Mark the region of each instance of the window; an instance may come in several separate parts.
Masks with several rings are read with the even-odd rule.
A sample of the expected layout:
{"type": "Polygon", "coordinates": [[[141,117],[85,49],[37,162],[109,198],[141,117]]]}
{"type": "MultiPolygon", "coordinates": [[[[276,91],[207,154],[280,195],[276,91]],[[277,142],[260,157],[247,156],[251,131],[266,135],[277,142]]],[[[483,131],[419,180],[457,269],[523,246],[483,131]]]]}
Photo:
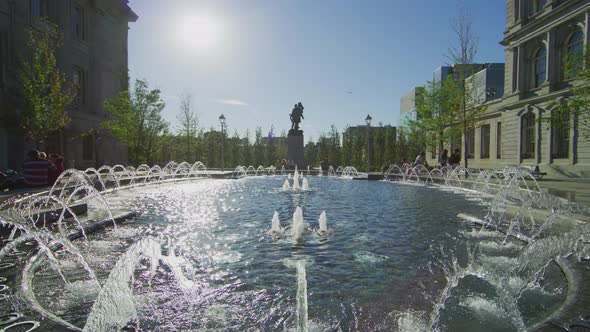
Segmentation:
{"type": "Polygon", "coordinates": [[[48,15],[48,5],[47,0],[31,0],[31,12],[34,18],[38,18],[45,17],[48,15]]]}
{"type": "Polygon", "coordinates": [[[83,147],[82,156],[83,160],[94,160],[94,139],[93,135],[87,135],[83,137],[83,147]]]}
{"type": "Polygon", "coordinates": [[[466,139],[467,147],[466,145],[467,158],[469,159],[473,159],[474,157],[475,134],[475,129],[473,128],[468,128],[467,131],[466,135],[466,139]]]}
{"type": "Polygon", "coordinates": [[[535,116],[533,112],[529,112],[524,115],[521,118],[521,159],[530,159],[534,158],[535,146],[535,116]]]}
{"type": "Polygon", "coordinates": [[[490,156],[490,124],[486,124],[481,126],[480,135],[480,158],[483,159],[488,159],[490,156]]]}
{"type": "Polygon", "coordinates": [[[74,5],[72,9],[72,30],[74,38],[80,40],[84,40],[84,14],[83,10],[80,6],[76,5],[74,5]]]}
{"type": "Polygon", "coordinates": [[[531,16],[543,10],[546,4],[547,0],[530,0],[530,12],[529,12],[531,16]]]}
{"type": "Polygon", "coordinates": [[[76,89],[76,100],[78,104],[85,104],[86,102],[85,95],[86,91],[85,86],[85,74],[83,69],[75,66],[74,70],[73,79],[73,83],[76,89]]]}
{"type": "Polygon", "coordinates": [[[534,59],[534,87],[538,87],[542,85],[545,81],[546,77],[546,49],[543,45],[543,47],[539,48],[535,54],[534,59]]]}
{"type": "Polygon", "coordinates": [[[497,123],[496,136],[496,159],[501,159],[501,140],[502,130],[501,122],[499,122],[497,123]]]}
{"type": "Polygon", "coordinates": [[[569,112],[557,112],[553,111],[551,115],[552,148],[552,159],[567,159],[569,156],[569,129],[570,125],[569,112]]]}
{"type": "Polygon", "coordinates": [[[584,35],[582,31],[578,30],[571,35],[567,42],[566,49],[566,56],[564,60],[565,70],[565,74],[566,78],[570,78],[576,75],[583,67],[584,39],[584,35]]]}

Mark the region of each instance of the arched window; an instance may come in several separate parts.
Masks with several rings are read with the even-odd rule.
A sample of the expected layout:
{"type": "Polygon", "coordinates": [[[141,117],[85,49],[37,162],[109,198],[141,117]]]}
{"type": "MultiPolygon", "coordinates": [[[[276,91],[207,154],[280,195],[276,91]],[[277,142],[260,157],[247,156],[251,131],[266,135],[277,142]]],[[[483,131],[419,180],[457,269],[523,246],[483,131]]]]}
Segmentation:
{"type": "Polygon", "coordinates": [[[535,148],[535,113],[529,112],[521,116],[521,126],[520,130],[521,142],[520,151],[521,149],[521,159],[530,159],[534,158],[535,148]]]}
{"type": "Polygon", "coordinates": [[[575,76],[583,67],[584,40],[584,33],[580,30],[575,31],[567,41],[566,48],[566,56],[564,60],[565,69],[565,73],[566,79],[575,76]]]}
{"type": "Polygon", "coordinates": [[[539,48],[535,54],[533,64],[534,78],[533,76],[534,81],[533,83],[534,87],[539,87],[545,82],[546,78],[546,49],[543,45],[543,47],[539,48]]]}

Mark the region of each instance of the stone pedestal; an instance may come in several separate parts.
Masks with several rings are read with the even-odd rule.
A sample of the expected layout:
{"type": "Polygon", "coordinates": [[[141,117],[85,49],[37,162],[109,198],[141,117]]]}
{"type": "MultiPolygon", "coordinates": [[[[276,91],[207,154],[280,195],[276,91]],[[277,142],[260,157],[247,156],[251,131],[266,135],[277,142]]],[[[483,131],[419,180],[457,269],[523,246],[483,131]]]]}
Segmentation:
{"type": "Polygon", "coordinates": [[[304,152],[304,137],[302,131],[296,131],[291,130],[288,135],[288,153],[287,162],[289,166],[294,168],[296,164],[300,171],[305,168],[304,152]]]}

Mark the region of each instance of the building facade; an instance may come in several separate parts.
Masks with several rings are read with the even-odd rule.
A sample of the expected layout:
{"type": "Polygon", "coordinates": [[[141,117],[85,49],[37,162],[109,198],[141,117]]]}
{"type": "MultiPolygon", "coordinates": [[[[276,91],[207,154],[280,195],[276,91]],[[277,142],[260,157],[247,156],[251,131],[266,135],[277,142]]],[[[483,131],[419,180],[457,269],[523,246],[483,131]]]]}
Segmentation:
{"type": "Polygon", "coordinates": [[[27,149],[34,147],[26,138],[19,125],[19,115],[24,111],[25,105],[19,82],[17,69],[29,52],[27,44],[27,29],[44,29],[43,19],[56,24],[63,37],[63,46],[56,52],[58,67],[78,89],[76,99],[67,109],[72,122],[49,139],[44,149],[48,152],[64,153],[67,167],[81,168],[127,162],[127,149],[117,143],[111,135],[100,128],[100,123],[108,119],[109,115],[103,110],[103,102],[128,88],[128,56],[127,49],[128,23],[137,21],[137,16],[130,8],[125,0],[0,0],[0,168],[19,168],[27,149]]]}
{"type": "Polygon", "coordinates": [[[578,132],[577,120],[572,117],[566,125],[557,125],[540,119],[552,116],[552,103],[568,96],[570,89],[576,82],[573,77],[568,77],[565,66],[568,54],[583,52],[589,40],[590,22],[589,24],[590,2],[581,0],[508,0],[506,29],[501,43],[505,48],[504,94],[501,102],[489,103],[485,115],[475,129],[474,142],[475,152],[470,167],[500,167],[508,165],[539,166],[541,170],[553,176],[586,177],[590,176],[590,141],[578,132]]]}
{"type": "MultiPolygon", "coordinates": [[[[571,87],[579,83],[566,72],[565,65],[568,55],[585,50],[589,40],[590,24],[590,2],[582,0],[507,0],[507,20],[503,40],[499,43],[505,47],[505,63],[502,74],[504,87],[497,86],[500,64],[488,66],[472,76],[483,76],[476,80],[479,87],[472,103],[485,105],[486,110],[474,128],[469,129],[466,136],[467,144],[456,145],[452,148],[467,146],[469,168],[502,168],[506,166],[539,166],[542,171],[556,177],[590,177],[590,140],[580,133],[576,120],[572,117],[563,125],[540,120],[551,118],[553,103],[567,97],[571,92],[571,87]],[[491,82],[487,76],[495,76],[491,82]]],[[[431,158],[428,163],[436,165],[436,158],[431,158]]]]}
{"type": "Polygon", "coordinates": [[[401,97],[400,104],[400,119],[399,123],[403,126],[410,120],[417,120],[416,103],[416,99],[424,88],[425,87],[415,87],[401,97]]]}

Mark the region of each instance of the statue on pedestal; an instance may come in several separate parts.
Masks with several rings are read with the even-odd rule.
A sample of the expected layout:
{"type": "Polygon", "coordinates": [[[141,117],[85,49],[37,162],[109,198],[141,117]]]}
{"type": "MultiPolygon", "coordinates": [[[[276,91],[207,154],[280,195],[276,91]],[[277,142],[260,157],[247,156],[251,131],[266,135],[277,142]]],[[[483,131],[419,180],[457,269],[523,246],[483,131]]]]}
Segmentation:
{"type": "Polygon", "coordinates": [[[297,103],[299,104],[295,104],[291,114],[290,113],[290,117],[292,124],[291,128],[289,132],[290,135],[302,135],[303,131],[299,129],[299,124],[304,117],[303,116],[303,110],[304,108],[301,102],[297,103]]]}

